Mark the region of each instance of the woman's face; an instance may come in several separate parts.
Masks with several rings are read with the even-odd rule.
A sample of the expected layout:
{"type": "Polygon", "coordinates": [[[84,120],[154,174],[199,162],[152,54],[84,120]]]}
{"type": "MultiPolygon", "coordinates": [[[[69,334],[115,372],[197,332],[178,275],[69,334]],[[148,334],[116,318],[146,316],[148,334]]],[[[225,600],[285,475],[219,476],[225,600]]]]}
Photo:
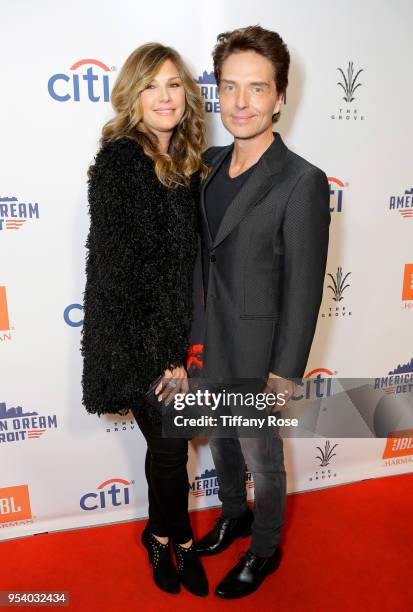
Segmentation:
{"type": "Polygon", "coordinates": [[[177,69],[172,61],[167,58],[163,63],[151,82],[145,90],[141,93],[140,97],[143,113],[143,122],[149,129],[159,136],[164,138],[168,132],[172,132],[184,114],[185,108],[185,91],[184,86],[177,69]]]}

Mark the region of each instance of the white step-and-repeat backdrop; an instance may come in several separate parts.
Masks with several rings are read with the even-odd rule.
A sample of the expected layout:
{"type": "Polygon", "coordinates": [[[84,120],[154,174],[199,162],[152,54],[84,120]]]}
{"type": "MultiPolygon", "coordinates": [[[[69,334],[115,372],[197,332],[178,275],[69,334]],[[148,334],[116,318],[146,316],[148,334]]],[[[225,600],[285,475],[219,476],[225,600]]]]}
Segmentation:
{"type": "MultiPolygon", "coordinates": [[[[110,92],[122,64],[134,47],[155,40],[175,47],[188,62],[204,96],[210,144],[228,144],[232,137],[221,127],[217,93],[212,70],[211,50],[219,33],[255,23],[279,32],[290,48],[292,60],[286,106],[276,127],[289,147],[327,172],[331,187],[331,239],[323,302],[307,371],[309,395],[332,377],[378,377],[377,388],[391,404],[400,392],[411,391],[413,375],[413,228],[412,117],[413,82],[411,78],[413,4],[408,0],[289,1],[258,0],[252,4],[228,0],[157,2],[73,0],[69,3],[48,0],[1,2],[1,60],[0,307],[0,539],[147,516],[147,501],[144,468],[145,442],[133,418],[98,417],[87,414],[81,403],[81,357],[79,349],[85,276],[85,242],[88,230],[86,171],[96,152],[102,124],[111,116],[110,92]]],[[[401,424],[390,437],[377,426],[375,436],[331,438],[318,425],[313,436],[284,440],[289,493],[413,470],[413,430],[401,424]]],[[[189,466],[192,509],[218,504],[216,476],[206,440],[193,443],[189,466]]],[[[247,478],[248,491],[253,495],[253,483],[247,478]]]]}

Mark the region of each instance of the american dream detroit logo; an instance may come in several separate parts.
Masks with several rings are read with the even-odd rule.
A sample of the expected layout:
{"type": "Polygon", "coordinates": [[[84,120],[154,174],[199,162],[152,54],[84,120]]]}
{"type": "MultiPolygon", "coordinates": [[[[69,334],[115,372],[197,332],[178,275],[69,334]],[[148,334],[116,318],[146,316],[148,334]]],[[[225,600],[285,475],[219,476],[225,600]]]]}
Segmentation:
{"type": "Polygon", "coordinates": [[[68,73],[58,73],[54,74],[49,78],[48,85],[48,92],[52,99],[58,102],[79,102],[86,99],[92,102],[110,102],[110,84],[109,77],[110,73],[116,71],[116,66],[108,67],[103,61],[88,58],[79,60],[70,67],[68,73]]]}
{"type": "Polygon", "coordinates": [[[17,196],[6,196],[4,197],[0,197],[0,231],[8,230],[15,231],[21,229],[28,220],[39,219],[39,207],[38,203],[26,202],[19,202],[17,196]]]}
{"type": "MultiPolygon", "coordinates": [[[[215,496],[218,494],[219,488],[217,476],[215,467],[211,469],[206,469],[198,476],[196,475],[190,485],[190,494],[195,497],[211,496],[215,496]]],[[[254,488],[254,484],[251,472],[246,470],[245,481],[246,489],[250,489],[254,488]]]]}
{"type": "Polygon", "coordinates": [[[213,71],[208,73],[205,69],[202,74],[196,80],[199,86],[201,95],[204,99],[205,112],[210,113],[220,113],[220,107],[218,89],[213,71]]]}

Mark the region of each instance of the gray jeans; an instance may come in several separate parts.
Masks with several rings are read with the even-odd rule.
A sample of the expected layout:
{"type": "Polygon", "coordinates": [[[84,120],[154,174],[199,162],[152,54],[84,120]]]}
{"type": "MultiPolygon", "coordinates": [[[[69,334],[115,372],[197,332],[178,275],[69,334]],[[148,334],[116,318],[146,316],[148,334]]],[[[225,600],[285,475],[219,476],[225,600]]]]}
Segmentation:
{"type": "Polygon", "coordinates": [[[247,508],[247,502],[245,480],[245,463],[251,473],[254,481],[255,503],[250,550],[255,554],[262,557],[270,557],[281,540],[281,531],[284,519],[286,492],[286,476],[284,464],[283,441],[276,428],[271,428],[266,436],[258,438],[210,438],[209,442],[216,470],[219,487],[218,496],[222,503],[222,511],[223,515],[233,518],[239,517],[247,508]]]}

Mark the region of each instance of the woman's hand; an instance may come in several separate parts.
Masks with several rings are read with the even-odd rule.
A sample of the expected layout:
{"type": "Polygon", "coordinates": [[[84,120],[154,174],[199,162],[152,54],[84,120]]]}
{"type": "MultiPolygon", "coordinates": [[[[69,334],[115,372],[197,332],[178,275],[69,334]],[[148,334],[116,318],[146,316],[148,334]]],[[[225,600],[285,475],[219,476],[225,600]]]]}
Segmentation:
{"type": "Polygon", "coordinates": [[[158,395],[158,402],[163,400],[165,405],[169,405],[172,401],[176,393],[187,393],[189,388],[187,373],[186,369],[181,364],[181,366],[165,370],[162,381],[158,385],[155,390],[155,394],[158,395]]]}

